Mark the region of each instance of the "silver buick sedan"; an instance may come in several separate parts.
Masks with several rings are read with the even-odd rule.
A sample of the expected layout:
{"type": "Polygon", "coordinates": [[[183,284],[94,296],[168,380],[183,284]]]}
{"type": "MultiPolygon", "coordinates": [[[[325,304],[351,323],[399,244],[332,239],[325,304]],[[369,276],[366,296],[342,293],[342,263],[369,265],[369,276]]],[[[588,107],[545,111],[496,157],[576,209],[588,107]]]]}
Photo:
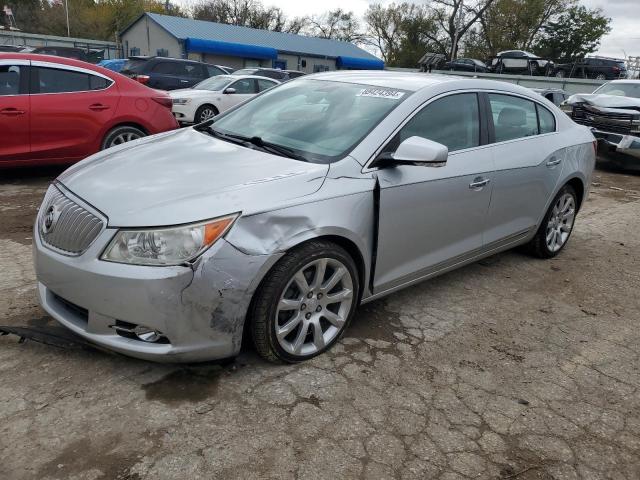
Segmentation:
{"type": "Polygon", "coordinates": [[[502,82],[431,75],[384,72],[332,72],[300,78],[271,89],[240,106],[195,127],[153,136],[103,151],[68,169],[50,186],[36,219],[34,244],[39,296],[44,309],[62,324],[97,345],[135,357],[159,361],[204,361],[237,355],[244,333],[251,336],[258,352],[268,360],[290,362],[304,361],[331,348],[348,326],[357,306],[492,254],[521,245],[540,258],[554,257],[567,245],[578,212],[587,195],[595,162],[595,140],[587,127],[576,125],[551,103],[530,90],[502,82]]]}

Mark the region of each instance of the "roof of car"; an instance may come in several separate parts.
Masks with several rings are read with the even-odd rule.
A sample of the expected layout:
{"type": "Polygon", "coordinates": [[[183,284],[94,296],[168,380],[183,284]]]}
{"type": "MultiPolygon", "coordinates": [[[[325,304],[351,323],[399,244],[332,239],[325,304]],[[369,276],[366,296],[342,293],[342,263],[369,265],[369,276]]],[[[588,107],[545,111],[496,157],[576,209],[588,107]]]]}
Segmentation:
{"type": "Polygon", "coordinates": [[[438,74],[404,72],[386,71],[346,71],[334,71],[307,75],[306,78],[337,81],[375,86],[395,88],[411,91],[416,91],[422,88],[445,82],[458,81],[463,77],[438,74]]]}
{"type": "Polygon", "coordinates": [[[445,84],[450,84],[451,90],[478,89],[496,90],[524,95],[535,99],[538,95],[530,89],[519,85],[497,80],[475,78],[433,73],[421,73],[390,71],[352,71],[344,70],[319,73],[303,76],[292,81],[323,80],[350,83],[405,90],[410,91],[416,91],[445,84]]]}
{"type": "Polygon", "coordinates": [[[0,52],[0,60],[7,59],[29,60],[34,61],[38,61],[62,64],[63,65],[74,66],[87,69],[99,71],[100,73],[109,74],[113,74],[114,72],[94,64],[66,57],[42,54],[26,53],[8,53],[0,52]]]}

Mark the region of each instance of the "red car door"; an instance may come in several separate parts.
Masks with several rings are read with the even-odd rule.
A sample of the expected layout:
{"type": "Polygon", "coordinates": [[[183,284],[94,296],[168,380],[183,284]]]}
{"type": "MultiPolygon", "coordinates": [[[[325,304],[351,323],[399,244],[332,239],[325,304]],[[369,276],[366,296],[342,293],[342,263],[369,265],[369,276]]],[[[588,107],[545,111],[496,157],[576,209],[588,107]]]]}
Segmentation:
{"type": "Polygon", "coordinates": [[[102,141],[106,125],[116,110],[119,98],[118,90],[113,80],[96,72],[78,67],[33,61],[31,73],[31,158],[59,162],[80,160],[98,151],[102,141]]]}
{"type": "Polygon", "coordinates": [[[30,107],[30,99],[28,92],[29,62],[24,60],[6,59],[8,60],[0,60],[0,162],[25,160],[29,158],[30,148],[29,129],[30,107]]]}

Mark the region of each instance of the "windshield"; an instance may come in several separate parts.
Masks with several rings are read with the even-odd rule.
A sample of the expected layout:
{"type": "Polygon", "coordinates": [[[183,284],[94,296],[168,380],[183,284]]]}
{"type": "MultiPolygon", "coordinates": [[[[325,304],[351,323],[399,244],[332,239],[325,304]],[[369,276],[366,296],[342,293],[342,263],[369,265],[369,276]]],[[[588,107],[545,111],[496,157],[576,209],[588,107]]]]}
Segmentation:
{"type": "Polygon", "coordinates": [[[608,83],[595,90],[593,94],[604,94],[609,95],[631,97],[636,98],[640,98],[640,82],[634,83],[615,83],[611,82],[613,83],[608,83]]]}
{"type": "Polygon", "coordinates": [[[194,89],[216,91],[220,91],[224,89],[232,80],[232,78],[227,76],[221,75],[211,77],[200,82],[193,87],[194,89]]]}
{"type": "Polygon", "coordinates": [[[234,73],[242,75],[251,75],[258,71],[259,70],[251,68],[249,69],[241,69],[234,72],[234,73]]]}
{"type": "Polygon", "coordinates": [[[397,89],[356,84],[298,78],[295,82],[286,83],[272,89],[224,115],[214,122],[213,128],[223,133],[248,137],[259,137],[264,141],[290,149],[309,161],[317,163],[329,163],[343,157],[350,151],[392,110],[408,96],[408,92],[397,89]]]}

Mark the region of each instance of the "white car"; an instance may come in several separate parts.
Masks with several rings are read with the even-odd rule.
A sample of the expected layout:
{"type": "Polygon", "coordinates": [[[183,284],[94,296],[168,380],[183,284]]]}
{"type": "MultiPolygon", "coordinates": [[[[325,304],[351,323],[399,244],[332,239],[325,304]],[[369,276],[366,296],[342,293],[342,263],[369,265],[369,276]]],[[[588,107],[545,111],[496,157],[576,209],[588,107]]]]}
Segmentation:
{"type": "Polygon", "coordinates": [[[273,87],[281,83],[276,80],[265,77],[245,75],[218,75],[207,79],[197,84],[191,88],[175,90],[168,92],[173,102],[172,111],[179,123],[201,123],[254,96],[258,93],[273,87]]]}

